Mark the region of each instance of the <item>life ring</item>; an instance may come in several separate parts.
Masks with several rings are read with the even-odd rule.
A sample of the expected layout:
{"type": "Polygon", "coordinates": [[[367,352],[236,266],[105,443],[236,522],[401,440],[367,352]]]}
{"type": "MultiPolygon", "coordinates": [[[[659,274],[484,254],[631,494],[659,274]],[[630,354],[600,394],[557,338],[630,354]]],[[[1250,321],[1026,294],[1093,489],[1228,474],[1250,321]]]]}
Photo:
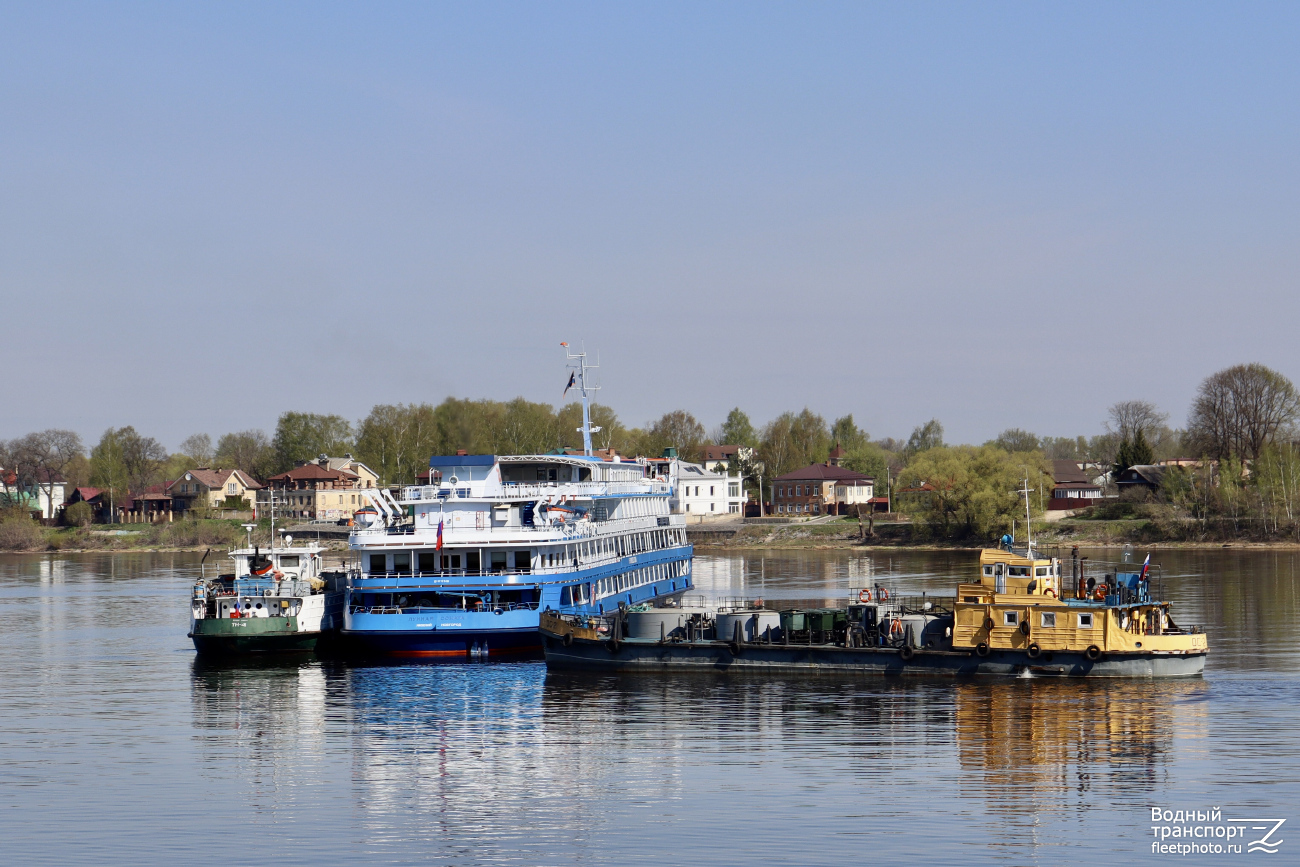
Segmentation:
{"type": "Polygon", "coordinates": [[[1053,598],[1057,598],[1057,594],[1053,589],[1049,587],[1044,591],[1044,595],[1048,595],[1050,594],[1053,598]]]}
{"type": "Polygon", "coordinates": [[[890,598],[888,589],[883,588],[879,588],[879,596],[880,600],[887,600],[890,598]]]}
{"type": "Polygon", "coordinates": [[[573,640],[573,631],[569,631],[565,632],[561,639],[563,646],[568,647],[572,646],[573,640]]]}
{"type": "Polygon", "coordinates": [[[1037,659],[1041,654],[1041,649],[1039,645],[1035,643],[1031,643],[1026,650],[1027,656],[1031,659],[1037,659]]]}
{"type": "Polygon", "coordinates": [[[1092,662],[1095,662],[1100,659],[1102,651],[1097,645],[1090,645],[1085,652],[1086,659],[1092,662]]]}
{"type": "Polygon", "coordinates": [[[986,658],[990,655],[991,649],[987,643],[979,643],[975,649],[975,653],[982,658],[986,658]]]}
{"type": "Polygon", "coordinates": [[[910,645],[904,645],[899,652],[900,659],[905,662],[912,660],[916,653],[915,649],[910,645]]]}
{"type": "Polygon", "coordinates": [[[1107,593],[1106,594],[1107,585],[1101,584],[1096,587],[1093,594],[1094,601],[1104,601],[1106,597],[1107,593]]]}
{"type": "Polygon", "coordinates": [[[859,591],[858,596],[859,601],[865,603],[871,601],[872,597],[871,591],[868,589],[863,589],[859,591]]]}

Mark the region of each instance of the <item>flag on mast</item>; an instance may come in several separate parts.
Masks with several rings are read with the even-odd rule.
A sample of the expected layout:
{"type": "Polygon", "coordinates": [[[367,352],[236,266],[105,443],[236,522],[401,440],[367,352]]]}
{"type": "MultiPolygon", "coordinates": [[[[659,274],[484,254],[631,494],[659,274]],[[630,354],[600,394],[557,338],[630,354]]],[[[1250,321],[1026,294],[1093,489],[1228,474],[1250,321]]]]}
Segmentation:
{"type": "Polygon", "coordinates": [[[570,376],[563,393],[562,397],[566,395],[568,390],[573,387],[576,381],[576,372],[571,372],[570,376]]]}
{"type": "Polygon", "coordinates": [[[1139,580],[1143,581],[1147,580],[1150,562],[1150,553],[1148,553],[1146,557],[1140,573],[1139,580]]]}
{"type": "Polygon", "coordinates": [[[442,518],[440,518],[437,530],[436,545],[435,550],[441,550],[443,547],[443,535],[444,523],[442,518]]]}

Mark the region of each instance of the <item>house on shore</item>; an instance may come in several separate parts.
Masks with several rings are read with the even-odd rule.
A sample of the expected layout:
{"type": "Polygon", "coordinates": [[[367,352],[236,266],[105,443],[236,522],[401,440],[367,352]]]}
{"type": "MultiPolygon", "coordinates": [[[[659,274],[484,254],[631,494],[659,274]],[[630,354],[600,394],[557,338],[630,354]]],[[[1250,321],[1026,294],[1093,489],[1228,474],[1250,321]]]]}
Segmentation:
{"type": "Polygon", "coordinates": [[[1116,477],[1116,483],[1122,496],[1126,491],[1143,491],[1149,494],[1154,494],[1161,486],[1166,471],[1166,467],[1155,465],[1136,465],[1125,470],[1116,477]]]}
{"type": "Polygon", "coordinates": [[[1048,510],[1067,510],[1083,508],[1094,505],[1102,498],[1102,487],[1074,460],[1053,460],[1054,487],[1048,505],[1048,510]]]}
{"type": "Polygon", "coordinates": [[[705,445],[703,449],[703,455],[702,466],[714,472],[729,473],[732,463],[737,461],[748,464],[753,462],[755,450],[751,447],[735,445],[705,445]]]}
{"type": "Polygon", "coordinates": [[[363,464],[352,459],[350,455],[343,458],[332,458],[322,455],[316,461],[302,462],[292,470],[269,477],[257,496],[259,514],[265,514],[270,507],[273,495],[277,515],[309,520],[338,520],[351,519],[356,510],[367,504],[366,497],[358,492],[364,489],[373,489],[377,483],[377,475],[363,464]]]}
{"type": "Polygon", "coordinates": [[[65,504],[67,482],[60,474],[41,469],[31,472],[21,472],[17,469],[0,467],[0,504],[22,507],[48,521],[58,516],[65,504]]]}
{"type": "Polygon", "coordinates": [[[837,466],[837,458],[833,457],[824,464],[815,464],[778,476],[772,482],[774,515],[795,515],[850,514],[859,508],[870,509],[874,493],[874,478],[837,466]]]}
{"type": "Polygon", "coordinates": [[[251,477],[237,469],[199,467],[184,473],[181,477],[167,485],[166,490],[171,496],[173,512],[181,514],[195,508],[233,508],[255,510],[257,493],[263,486],[251,477]]]}
{"type": "Polygon", "coordinates": [[[653,474],[669,481],[672,491],[669,502],[671,513],[708,517],[743,514],[748,496],[740,476],[714,472],[704,465],[682,460],[671,453],[662,457],[647,459],[646,463],[653,474]]]}

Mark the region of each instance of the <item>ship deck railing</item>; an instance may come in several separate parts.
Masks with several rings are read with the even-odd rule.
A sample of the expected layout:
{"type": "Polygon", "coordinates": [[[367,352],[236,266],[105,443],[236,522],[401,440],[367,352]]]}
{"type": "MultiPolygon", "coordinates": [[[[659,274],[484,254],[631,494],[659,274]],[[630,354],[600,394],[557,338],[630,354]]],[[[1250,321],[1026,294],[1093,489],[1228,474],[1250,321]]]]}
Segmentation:
{"type": "Polygon", "coordinates": [[[668,483],[650,479],[630,481],[547,482],[504,482],[490,491],[484,482],[453,486],[408,486],[401,490],[400,502],[435,502],[453,499],[545,500],[564,495],[587,499],[640,494],[664,496],[670,493],[671,487],[668,483]]]}
{"type": "Polygon", "coordinates": [[[458,607],[418,605],[398,606],[373,606],[353,605],[348,608],[352,614],[413,614],[436,613],[487,613],[519,611],[535,611],[540,607],[540,602],[485,604],[480,606],[458,607]]]}

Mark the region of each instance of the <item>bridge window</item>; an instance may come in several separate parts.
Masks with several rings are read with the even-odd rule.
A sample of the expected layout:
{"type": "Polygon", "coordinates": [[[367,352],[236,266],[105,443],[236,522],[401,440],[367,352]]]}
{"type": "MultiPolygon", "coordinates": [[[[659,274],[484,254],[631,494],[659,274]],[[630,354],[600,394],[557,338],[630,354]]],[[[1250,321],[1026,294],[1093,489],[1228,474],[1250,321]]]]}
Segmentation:
{"type": "Polygon", "coordinates": [[[386,554],[371,554],[369,558],[369,573],[383,573],[387,571],[386,558],[386,554]]]}
{"type": "Polygon", "coordinates": [[[422,573],[437,571],[438,565],[438,555],[434,552],[419,552],[418,557],[418,570],[422,573]]]}
{"type": "Polygon", "coordinates": [[[531,550],[516,550],[514,553],[514,567],[517,572],[527,573],[531,571],[531,550]]]}
{"type": "Polygon", "coordinates": [[[393,552],[393,571],[398,572],[409,572],[411,568],[411,554],[409,551],[393,552]]]}

